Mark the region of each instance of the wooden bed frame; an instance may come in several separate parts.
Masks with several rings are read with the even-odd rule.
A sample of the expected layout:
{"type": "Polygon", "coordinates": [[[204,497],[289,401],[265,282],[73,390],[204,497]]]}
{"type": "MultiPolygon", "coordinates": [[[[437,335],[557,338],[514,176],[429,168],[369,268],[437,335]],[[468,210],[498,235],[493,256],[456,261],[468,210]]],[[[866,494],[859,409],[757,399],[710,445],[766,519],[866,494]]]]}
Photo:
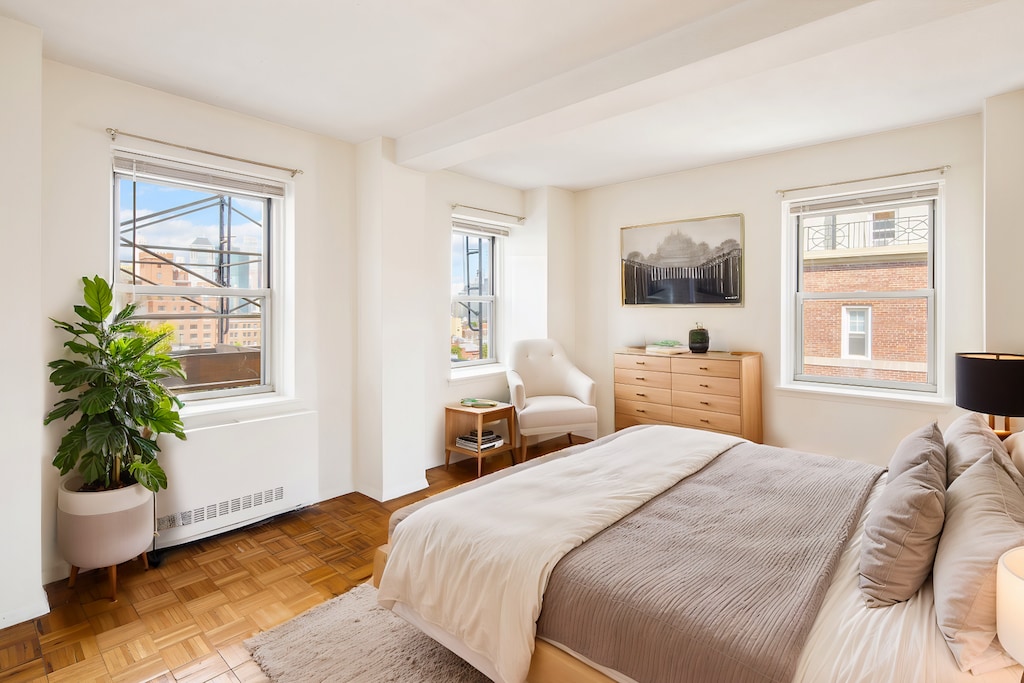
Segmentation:
{"type": "MultiPolygon", "coordinates": [[[[582,683],[616,683],[610,677],[544,640],[535,640],[535,645],[527,678],[528,683],[563,683],[567,681],[582,683]]],[[[373,571],[373,587],[378,587],[390,550],[390,545],[386,544],[376,549],[373,571]]]]}

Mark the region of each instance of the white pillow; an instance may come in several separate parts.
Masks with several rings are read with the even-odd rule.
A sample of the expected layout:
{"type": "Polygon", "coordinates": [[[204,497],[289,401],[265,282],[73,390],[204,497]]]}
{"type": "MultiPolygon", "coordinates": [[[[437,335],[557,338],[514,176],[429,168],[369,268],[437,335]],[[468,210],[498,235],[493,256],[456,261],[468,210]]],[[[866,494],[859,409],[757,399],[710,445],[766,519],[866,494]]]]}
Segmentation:
{"type": "Polygon", "coordinates": [[[979,674],[1015,664],[999,644],[996,634],[996,571],[998,559],[1006,550],[1024,545],[1024,478],[1004,452],[990,451],[961,474],[949,487],[946,493],[945,525],[940,538],[933,568],[934,601],[938,625],[961,670],[979,674]]]}

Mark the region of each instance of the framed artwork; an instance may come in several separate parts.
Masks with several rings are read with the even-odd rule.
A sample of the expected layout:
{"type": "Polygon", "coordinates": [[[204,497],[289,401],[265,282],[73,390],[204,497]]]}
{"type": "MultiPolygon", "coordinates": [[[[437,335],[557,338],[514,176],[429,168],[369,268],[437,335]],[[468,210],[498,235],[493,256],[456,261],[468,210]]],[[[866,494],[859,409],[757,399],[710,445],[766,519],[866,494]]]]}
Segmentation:
{"type": "Polygon", "coordinates": [[[743,214],[724,215],[625,227],[621,229],[622,305],[638,305],[741,306],[743,302],[743,214]]]}

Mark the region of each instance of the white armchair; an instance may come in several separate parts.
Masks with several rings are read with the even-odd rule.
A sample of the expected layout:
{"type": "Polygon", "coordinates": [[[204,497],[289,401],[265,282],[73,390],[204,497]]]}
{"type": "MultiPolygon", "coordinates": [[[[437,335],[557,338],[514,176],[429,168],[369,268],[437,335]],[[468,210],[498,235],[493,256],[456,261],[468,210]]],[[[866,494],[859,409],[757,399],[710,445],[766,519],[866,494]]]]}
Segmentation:
{"type": "Polygon", "coordinates": [[[512,348],[507,377],[511,399],[517,413],[516,420],[519,428],[520,462],[526,459],[526,436],[567,433],[571,444],[573,432],[583,432],[593,439],[597,433],[596,383],[575,366],[557,341],[550,339],[534,339],[517,341],[512,348]]]}

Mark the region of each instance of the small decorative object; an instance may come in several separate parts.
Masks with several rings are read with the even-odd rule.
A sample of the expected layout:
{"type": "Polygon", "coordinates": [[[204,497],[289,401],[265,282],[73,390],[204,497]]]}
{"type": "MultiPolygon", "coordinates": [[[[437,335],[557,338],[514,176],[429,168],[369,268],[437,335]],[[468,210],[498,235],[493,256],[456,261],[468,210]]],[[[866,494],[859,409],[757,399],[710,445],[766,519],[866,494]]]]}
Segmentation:
{"type": "Polygon", "coordinates": [[[689,350],[693,353],[706,353],[709,348],[709,333],[698,321],[695,328],[690,330],[688,336],[688,342],[689,350]]]}
{"type": "Polygon", "coordinates": [[[461,404],[464,406],[476,408],[489,408],[498,406],[498,402],[490,399],[468,398],[461,399],[461,404]]]}
{"type": "Polygon", "coordinates": [[[654,342],[645,346],[646,353],[652,354],[673,355],[687,353],[687,347],[682,342],[675,340],[661,340],[663,341],[654,342]]]}

